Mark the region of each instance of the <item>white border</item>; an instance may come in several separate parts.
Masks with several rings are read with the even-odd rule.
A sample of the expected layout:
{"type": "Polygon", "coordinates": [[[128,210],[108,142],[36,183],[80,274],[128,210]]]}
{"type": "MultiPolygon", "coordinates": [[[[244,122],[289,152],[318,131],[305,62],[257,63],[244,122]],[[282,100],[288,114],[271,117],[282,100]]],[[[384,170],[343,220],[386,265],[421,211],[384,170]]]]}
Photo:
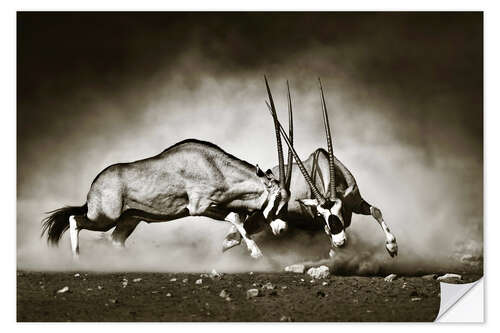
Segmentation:
{"type": "MultiPolygon", "coordinates": [[[[497,142],[499,130],[498,114],[500,110],[498,99],[500,83],[498,42],[500,37],[498,5],[496,1],[406,1],[352,1],[331,2],[313,0],[277,2],[255,0],[236,6],[234,1],[179,1],[175,2],[155,1],[99,1],[93,0],[69,2],[59,0],[41,1],[3,1],[1,5],[0,30],[4,48],[0,54],[2,70],[1,74],[2,110],[1,135],[2,141],[1,185],[2,221],[4,228],[4,236],[1,243],[4,269],[0,275],[3,296],[0,310],[4,330],[16,329],[25,331],[40,330],[83,332],[95,325],[89,324],[54,325],[16,324],[15,281],[16,255],[15,212],[16,154],[15,140],[16,134],[16,94],[15,87],[16,73],[15,69],[16,63],[15,47],[16,43],[16,10],[224,10],[399,10],[418,11],[435,10],[485,10],[485,200],[485,274],[488,285],[488,293],[485,318],[487,325],[464,325],[450,324],[444,325],[428,324],[423,327],[419,325],[397,324],[369,324],[349,324],[350,328],[363,330],[378,331],[404,328],[406,332],[418,332],[422,330],[449,329],[456,333],[498,326],[498,317],[487,309],[498,309],[497,298],[493,295],[500,295],[498,288],[498,266],[493,263],[499,260],[493,255],[492,266],[488,262],[489,254],[499,253],[497,248],[499,243],[494,237],[500,235],[499,224],[494,213],[499,204],[494,201],[497,197],[494,189],[500,188],[498,173],[500,166],[497,154],[498,148],[497,142]]],[[[233,324],[229,325],[201,324],[196,325],[172,324],[98,324],[104,330],[120,327],[121,331],[136,330],[140,327],[150,330],[170,330],[175,329],[213,331],[224,329],[237,329],[242,332],[265,328],[280,330],[303,332],[305,324],[286,325],[268,324],[233,324]]],[[[319,329],[338,329],[340,324],[313,324],[319,329]]]]}

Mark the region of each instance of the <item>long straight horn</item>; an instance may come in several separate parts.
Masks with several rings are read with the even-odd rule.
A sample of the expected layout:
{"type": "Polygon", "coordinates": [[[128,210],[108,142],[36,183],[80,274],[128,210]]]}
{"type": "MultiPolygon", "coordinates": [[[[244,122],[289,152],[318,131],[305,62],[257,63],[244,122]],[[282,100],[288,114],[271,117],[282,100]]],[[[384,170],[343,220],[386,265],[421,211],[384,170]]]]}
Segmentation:
{"type": "MultiPolygon", "coordinates": [[[[279,132],[279,126],[277,116],[273,116],[276,136],[277,149],[278,153],[279,169],[279,179],[281,188],[285,188],[285,176],[284,161],[283,152],[280,133],[279,132]]],[[[264,76],[267,91],[273,112],[274,115],[276,115],[276,111],[274,103],[272,96],[266,76],[264,76]]]]}
{"type": "Polygon", "coordinates": [[[336,199],[335,184],[335,176],[334,159],[333,148],[330,129],[329,121],[328,117],[326,104],[322,87],[321,80],[318,78],[320,88],[322,107],[324,124],[326,135],[328,150],[329,163],[330,181],[330,199],[336,199]]]}
{"type": "MultiPolygon", "coordinates": [[[[287,79],[286,83],[287,83],[288,108],[289,122],[289,139],[293,147],[293,124],[292,105],[290,91],[289,83],[287,79]]],[[[293,153],[292,153],[290,148],[289,147],[288,154],[287,167],[286,180],[285,184],[288,191],[290,190],[291,177],[293,160],[293,153]]]]}
{"type": "Polygon", "coordinates": [[[304,166],[297,153],[293,147],[291,142],[282,126],[277,118],[277,115],[266,100],[266,104],[271,113],[271,114],[277,123],[283,137],[293,155],[298,166],[306,181],[309,185],[314,195],[318,201],[320,205],[323,205],[326,201],[325,197],[323,197],[317,188],[314,184],[310,176],[304,166]]]}

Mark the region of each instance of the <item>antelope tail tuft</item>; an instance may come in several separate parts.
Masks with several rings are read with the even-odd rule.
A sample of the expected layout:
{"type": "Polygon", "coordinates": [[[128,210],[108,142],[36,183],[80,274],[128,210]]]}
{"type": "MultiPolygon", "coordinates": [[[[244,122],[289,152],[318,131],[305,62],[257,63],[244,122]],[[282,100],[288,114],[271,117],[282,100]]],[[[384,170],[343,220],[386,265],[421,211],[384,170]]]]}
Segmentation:
{"type": "Polygon", "coordinates": [[[57,245],[62,235],[69,227],[69,217],[72,215],[83,215],[87,213],[87,204],[80,207],[76,206],[68,206],[46,213],[51,214],[42,220],[42,229],[41,238],[47,233],[47,241],[52,245],[57,245]]]}

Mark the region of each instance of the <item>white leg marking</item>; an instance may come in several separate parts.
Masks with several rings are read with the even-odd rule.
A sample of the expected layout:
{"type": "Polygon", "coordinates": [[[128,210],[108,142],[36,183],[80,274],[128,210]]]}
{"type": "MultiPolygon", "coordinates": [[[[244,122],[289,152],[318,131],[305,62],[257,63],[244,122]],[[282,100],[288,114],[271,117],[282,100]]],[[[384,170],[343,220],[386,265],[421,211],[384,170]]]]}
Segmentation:
{"type": "Polygon", "coordinates": [[[277,220],[273,220],[270,224],[270,226],[274,235],[276,236],[280,234],[282,232],[286,230],[288,226],[286,222],[280,219],[275,219],[277,220]]]}
{"type": "Polygon", "coordinates": [[[225,220],[231,222],[236,228],[241,235],[247,246],[247,247],[251,252],[251,256],[256,259],[261,257],[263,256],[261,251],[258,247],[254,240],[251,239],[249,235],[247,235],[245,228],[244,230],[243,222],[239,215],[234,213],[230,213],[226,216],[225,220]]]}
{"type": "Polygon", "coordinates": [[[232,225],[228,233],[225,237],[224,242],[223,240],[222,252],[224,252],[230,249],[235,246],[239,245],[241,242],[241,236],[238,231],[234,225],[232,225]]]}
{"type": "Polygon", "coordinates": [[[76,220],[72,214],[69,219],[69,224],[70,224],[69,228],[70,234],[71,248],[73,256],[74,259],[78,259],[79,253],[78,232],[76,220]]]}
{"type": "Polygon", "coordinates": [[[370,206],[370,211],[372,215],[377,221],[381,227],[385,235],[386,239],[386,241],[385,246],[390,256],[392,257],[396,256],[398,252],[398,248],[397,244],[396,239],[392,233],[390,231],[387,225],[383,219],[381,211],[377,208],[372,206],[371,208],[370,206]]]}

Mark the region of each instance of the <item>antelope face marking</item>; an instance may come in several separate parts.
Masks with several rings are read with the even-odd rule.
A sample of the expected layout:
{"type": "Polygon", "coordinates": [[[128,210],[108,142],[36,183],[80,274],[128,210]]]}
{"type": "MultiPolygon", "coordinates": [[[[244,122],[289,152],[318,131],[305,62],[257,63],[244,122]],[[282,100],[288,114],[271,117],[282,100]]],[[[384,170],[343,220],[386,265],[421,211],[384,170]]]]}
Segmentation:
{"type": "Polygon", "coordinates": [[[335,247],[343,247],[346,243],[347,239],[345,231],[344,220],[342,214],[342,201],[339,199],[335,199],[332,201],[329,200],[322,205],[320,205],[316,199],[306,199],[301,201],[304,205],[309,206],[316,208],[318,216],[322,216],[325,222],[324,230],[326,234],[330,237],[332,246],[335,247]]]}
{"type": "Polygon", "coordinates": [[[286,207],[289,199],[289,195],[287,191],[280,187],[280,183],[278,179],[277,180],[270,169],[265,174],[257,165],[257,175],[262,178],[268,194],[267,203],[263,210],[263,215],[266,220],[271,221],[270,225],[273,232],[276,235],[287,229],[287,223],[280,218],[286,211],[286,207]]]}

